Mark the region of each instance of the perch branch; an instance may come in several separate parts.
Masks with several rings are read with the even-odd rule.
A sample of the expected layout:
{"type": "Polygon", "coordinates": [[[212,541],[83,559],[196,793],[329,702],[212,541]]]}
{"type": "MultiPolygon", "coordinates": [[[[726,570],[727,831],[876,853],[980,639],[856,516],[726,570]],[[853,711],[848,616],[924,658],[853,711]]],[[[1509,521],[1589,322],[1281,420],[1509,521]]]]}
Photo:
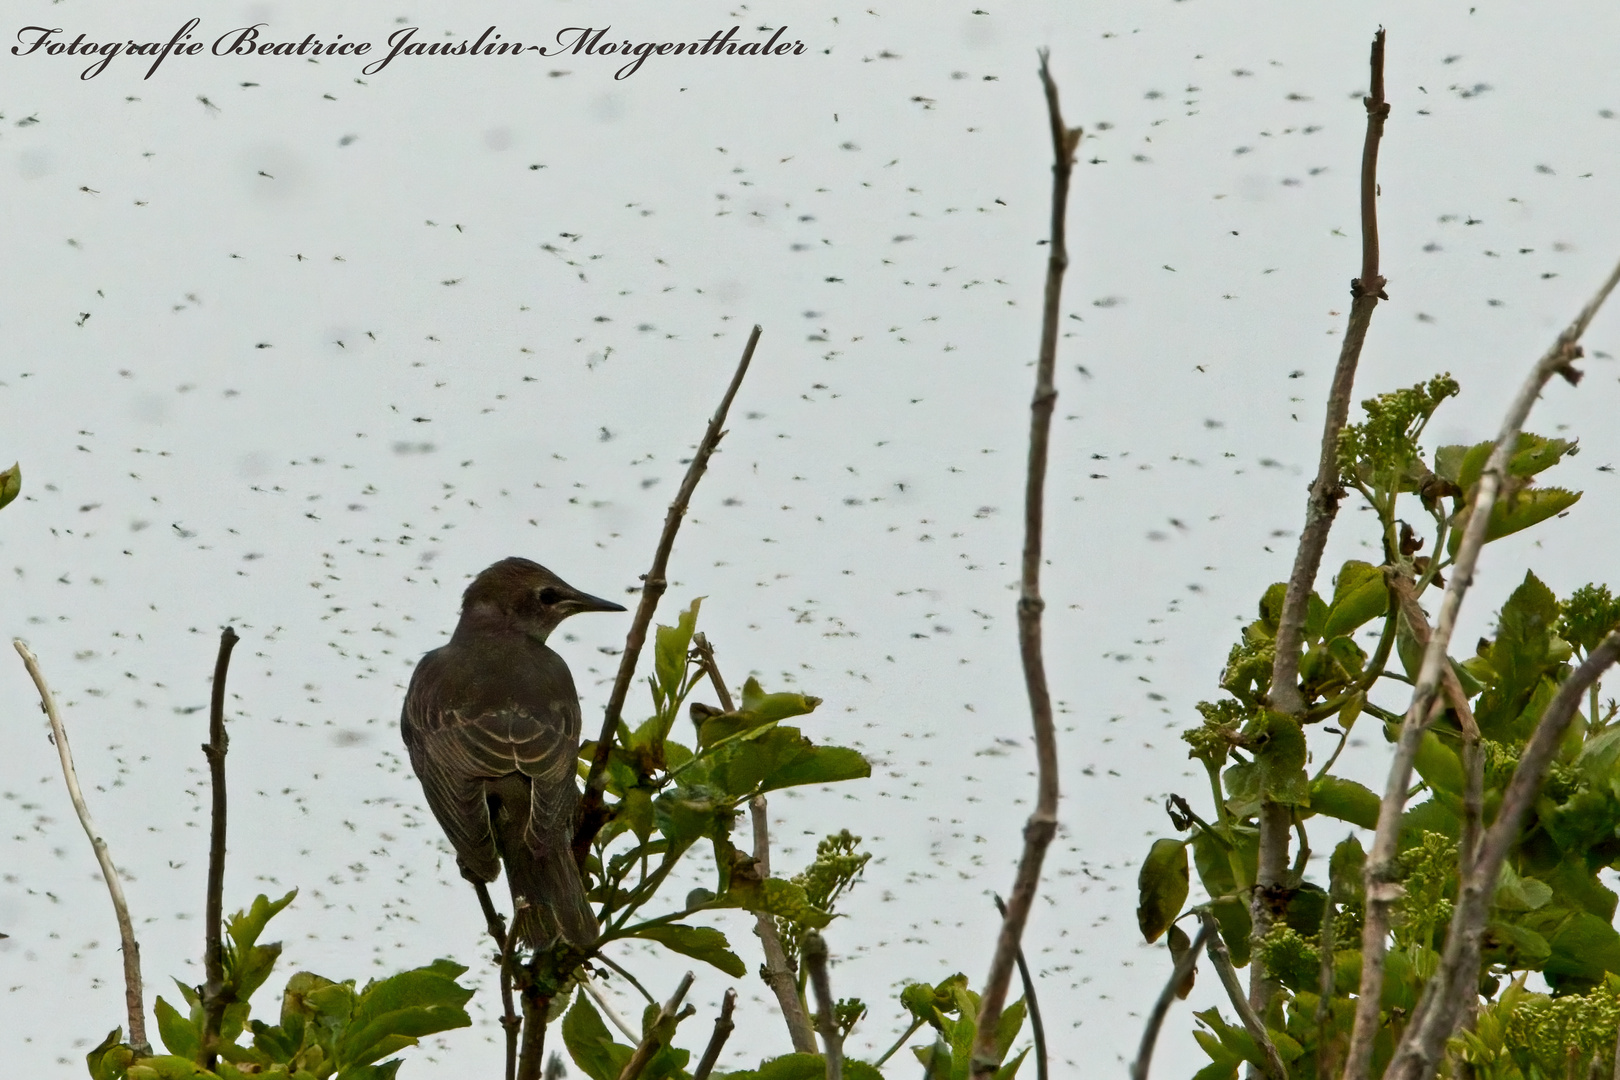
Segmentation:
{"type": "Polygon", "coordinates": [[[38,665],[37,658],[20,639],[14,639],[13,643],[36,687],[49,722],[70,798],[82,826],[91,843],[112,901],[122,943],[126,1006],[131,1047],[138,1057],[151,1056],[151,1047],[146,1037],[138,944],[119,876],[106,844],[95,827],[79,784],[66,734],[55,699],[38,665]]]}
{"type": "Polygon", "coordinates": [[[699,444],[675,498],[670,504],[650,571],[644,576],[640,600],[629,632],[615,681],[610,693],[582,799],[573,847],[577,863],[583,868],[591,841],[605,822],[603,794],[606,782],[606,768],[628,690],[657,605],[667,586],[666,571],[675,538],[694,491],[724,433],[723,427],[727,413],[746,373],[761,333],[760,326],[754,325],[732,379],[699,444]]]}
{"type": "MultiPolygon", "coordinates": [[[[1573,383],[1581,377],[1573,365],[1581,354],[1579,339],[1620,278],[1619,264],[1592,298],[1537,362],[1508,409],[1493,450],[1467,508],[1468,519],[1437,616],[1436,626],[1425,651],[1380,808],[1374,843],[1366,864],[1367,911],[1363,939],[1363,968],[1353,1032],[1344,1075],[1345,1080],[1366,1080],[1378,1026],[1388,914],[1400,888],[1393,880],[1399,825],[1423,724],[1441,684],[1441,672],[1449,669],[1446,653],[1461,603],[1470,586],[1496,498],[1507,478],[1508,463],[1528,414],[1548,381],[1556,374],[1573,383]]],[[[1476,867],[1485,865],[1483,856],[1475,858],[1476,867]]]]}
{"type": "Polygon", "coordinates": [[[639,1036],[623,1017],[615,1010],[589,976],[586,970],[581,983],[587,993],[617,1029],[633,1042],[639,1041],[639,1036]]]}
{"type": "Polygon", "coordinates": [[[1131,1068],[1130,1080],[1147,1080],[1153,1051],[1164,1020],[1181,987],[1195,967],[1199,951],[1203,948],[1211,931],[1211,923],[1203,922],[1190,947],[1176,963],[1170,976],[1156,1002],[1145,1027],[1137,1057],[1131,1068]]]}
{"type": "Polygon", "coordinates": [[[1041,51],[1039,72],[1047,102],[1054,155],[1050,238],[1041,335],[1032,405],[1025,501],[1025,530],[1018,615],[1020,650],[1031,711],[1038,772],[1036,805],[1024,829],[1024,848],[983,990],[971,1069],[975,1080],[992,1077],[998,1068],[996,1036],[1019,946],[1037,892],[1045,852],[1056,832],[1059,794],[1056,734],[1042,651],[1042,600],[1039,587],[1046,469],[1051,422],[1056,396],[1054,374],[1063,277],[1068,263],[1065,222],[1073,160],[1082,135],[1081,129],[1066,127],[1061,113],[1058,90],[1048,68],[1048,53],[1041,51]]]}
{"type": "Polygon", "coordinates": [[[683,1012],[680,1007],[694,980],[693,974],[687,971],[673,995],[661,1008],[619,1075],[618,1080],[636,1080],[663,1043],[665,1029],[673,1022],[695,1011],[689,1007],[683,1012]]]}
{"type": "Polygon", "coordinates": [[[217,1063],[221,1025],[227,1004],[224,985],[223,904],[223,884],[226,852],[227,796],[225,762],[228,746],[224,715],[226,678],[231,654],[238,640],[233,628],[227,626],[221,634],[213,679],[210,712],[209,741],[202,748],[209,765],[212,795],[210,848],[205,903],[205,982],[203,991],[204,1023],[201,1039],[204,1069],[214,1069],[217,1063]]]}
{"type": "Polygon", "coordinates": [[[824,939],[817,931],[811,930],[805,936],[801,954],[809,970],[810,979],[817,1002],[817,1020],[824,1047],[825,1071],[826,1080],[843,1080],[843,1052],[842,1039],[838,1032],[834,998],[832,994],[828,969],[828,949],[824,939]]]}
{"type": "MultiPolygon", "coordinates": [[[[1360,276],[1351,282],[1352,302],[1346,331],[1332,379],[1319,452],[1318,471],[1308,493],[1305,519],[1279,619],[1269,700],[1274,710],[1299,718],[1306,708],[1297,683],[1307,606],[1343,492],[1339,481],[1338,442],[1347,419],[1356,371],[1374,310],[1381,299],[1387,299],[1379,269],[1379,240],[1377,222],[1377,157],[1389,105],[1384,96],[1385,32],[1379,29],[1370,51],[1370,93],[1364,100],[1367,117],[1362,159],[1360,198],[1362,261],[1360,276]]],[[[1257,942],[1268,934],[1273,920],[1269,897],[1286,881],[1289,812],[1267,799],[1260,808],[1257,883],[1250,902],[1253,939],[1257,942]]],[[[1250,968],[1250,1002],[1265,1015],[1278,983],[1258,962],[1250,968]]]]}

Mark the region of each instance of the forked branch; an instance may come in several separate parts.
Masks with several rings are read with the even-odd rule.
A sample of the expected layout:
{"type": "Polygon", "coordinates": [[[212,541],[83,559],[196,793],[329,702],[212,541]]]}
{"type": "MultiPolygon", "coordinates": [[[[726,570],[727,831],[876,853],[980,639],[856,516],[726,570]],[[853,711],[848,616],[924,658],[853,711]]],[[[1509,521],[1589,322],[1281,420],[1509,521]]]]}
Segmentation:
{"type": "MultiPolygon", "coordinates": [[[[1379,1009],[1389,916],[1398,888],[1394,880],[1399,825],[1423,728],[1449,666],[1447,651],[1462,601],[1471,583],[1496,499],[1507,479],[1509,459],[1516,449],[1521,429],[1540,393],[1555,374],[1574,384],[1581,376],[1572,364],[1581,356],[1579,340],[1620,277],[1619,264],[1593,297],[1535,365],[1508,409],[1495,446],[1467,506],[1468,520],[1423,659],[1390,772],[1365,873],[1367,905],[1362,948],[1362,975],[1351,1042],[1344,1074],[1345,1080],[1366,1080],[1379,1024],[1379,1009]]],[[[1476,874],[1483,872],[1488,860],[1483,849],[1473,862],[1476,874]]],[[[1484,843],[1486,847],[1496,829],[1494,824],[1484,843]]],[[[1505,812],[1498,812],[1497,826],[1505,819],[1505,812]]]]}

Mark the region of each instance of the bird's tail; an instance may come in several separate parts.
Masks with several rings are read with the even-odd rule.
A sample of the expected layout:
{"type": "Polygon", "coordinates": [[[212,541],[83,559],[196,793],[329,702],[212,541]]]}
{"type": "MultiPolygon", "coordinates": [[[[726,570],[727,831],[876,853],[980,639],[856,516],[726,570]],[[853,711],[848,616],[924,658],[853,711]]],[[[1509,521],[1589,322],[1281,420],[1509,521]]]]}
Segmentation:
{"type": "Polygon", "coordinates": [[[589,949],[597,940],[599,928],[585,893],[566,833],[559,831],[544,837],[540,847],[531,846],[524,834],[527,830],[510,816],[500,813],[497,837],[514,905],[516,924],[520,939],[534,949],[547,949],[563,941],[580,950],[589,949]]]}

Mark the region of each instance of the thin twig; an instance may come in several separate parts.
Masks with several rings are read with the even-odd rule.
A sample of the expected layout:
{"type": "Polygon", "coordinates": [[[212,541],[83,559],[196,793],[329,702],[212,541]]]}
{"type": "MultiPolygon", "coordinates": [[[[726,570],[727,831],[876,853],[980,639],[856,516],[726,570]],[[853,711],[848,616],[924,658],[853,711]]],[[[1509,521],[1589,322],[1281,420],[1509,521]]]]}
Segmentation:
{"type": "Polygon", "coordinates": [[[1324,902],[1323,917],[1318,936],[1319,965],[1318,978],[1318,1000],[1313,1016],[1317,1043],[1318,1080],[1333,1080],[1335,1073],[1333,1067],[1336,1047],[1329,1046],[1328,1027],[1336,982],[1335,954],[1336,902],[1331,892],[1324,902]]]}
{"type": "Polygon", "coordinates": [[[916,1032],[925,1022],[921,1019],[914,1019],[911,1025],[899,1037],[884,1054],[871,1064],[876,1068],[881,1068],[916,1032]]]}
{"type": "Polygon", "coordinates": [[[1483,837],[1471,875],[1462,884],[1440,964],[1424,995],[1430,1004],[1423,1016],[1409,1025],[1385,1075],[1385,1080],[1414,1080],[1431,1075],[1468,1003],[1477,998],[1480,943],[1500,871],[1529,811],[1539,796],[1547,773],[1586,689],[1620,658],[1620,630],[1610,634],[1566,680],[1547,707],[1518,762],[1496,818],[1483,837]]]}
{"type": "Polygon", "coordinates": [[[724,995],[720,1012],[715,1022],[714,1031],[696,1069],[692,1075],[692,1080],[707,1080],[717,1062],[724,1045],[735,1027],[732,1017],[736,999],[736,991],[728,988],[724,995]]]}
{"type": "Polygon", "coordinates": [[[823,1041],[826,1080],[843,1080],[843,1045],[837,1027],[837,1019],[828,970],[828,950],[825,940],[817,931],[811,930],[804,937],[801,954],[808,969],[817,1004],[817,1024],[823,1041]]]}
{"type": "Polygon", "coordinates": [[[210,712],[209,742],[201,747],[209,764],[212,794],[210,847],[205,906],[205,982],[203,990],[204,1023],[201,1038],[204,1068],[211,1070],[217,1065],[221,1024],[227,1003],[224,984],[223,905],[223,886],[226,850],[227,798],[225,763],[229,740],[225,730],[224,712],[226,679],[231,653],[239,639],[232,627],[226,627],[221,634],[213,679],[210,712]]]}
{"type": "Polygon", "coordinates": [[[1046,474],[1051,421],[1057,395],[1054,376],[1063,277],[1068,263],[1065,226],[1069,187],[1075,153],[1081,138],[1081,129],[1064,126],[1057,87],[1049,71],[1047,52],[1041,51],[1039,72],[1047,102],[1054,155],[1050,239],[1041,336],[1033,395],[1025,499],[1025,529],[1018,614],[1020,650],[1031,711],[1038,772],[1036,805],[1024,828],[1024,848],[983,989],[971,1070],[975,1080],[992,1077],[999,1066],[996,1036],[1019,946],[1037,892],[1045,852],[1056,832],[1059,794],[1056,734],[1042,651],[1042,599],[1039,588],[1046,474]]]}
{"type": "Polygon", "coordinates": [[[503,1009],[500,1021],[505,1032],[506,1052],[505,1080],[514,1080],[517,1061],[517,1041],[522,1019],[515,1012],[511,969],[508,962],[515,942],[516,929],[515,922],[510,936],[507,931],[506,922],[495,907],[484,882],[469,877],[475,889],[486,923],[486,929],[496,945],[496,961],[499,968],[501,981],[500,987],[503,1009]]]}
{"type": "MultiPolygon", "coordinates": [[[[1039,1006],[1034,982],[1021,945],[1015,955],[1017,968],[1019,972],[1031,1025],[1037,1068],[1037,1080],[1048,1080],[1048,1061],[1044,1025],[1039,1006]]],[[[998,912],[1005,919],[1006,907],[1001,897],[997,894],[993,898],[998,912]]]]}
{"type": "MultiPolygon", "coordinates": [[[[1579,339],[1620,278],[1618,264],[1591,300],[1538,361],[1511,404],[1490,457],[1467,507],[1468,519],[1422,663],[1391,766],[1374,841],[1366,863],[1366,912],[1362,947],[1363,965],[1354,1026],[1344,1080],[1366,1080],[1379,1024],[1379,1006],[1390,909],[1400,892],[1393,878],[1400,822],[1424,721],[1449,666],[1447,650],[1463,598],[1471,583],[1497,495],[1506,482],[1509,462],[1528,414],[1548,381],[1557,374],[1574,383],[1581,377],[1572,365],[1581,354],[1579,339]]],[[[1481,854],[1475,866],[1485,864],[1481,854]]]]}
{"type": "MultiPolygon", "coordinates": [[[[1305,519],[1279,619],[1268,704],[1275,710],[1298,718],[1306,709],[1297,683],[1306,613],[1327,540],[1343,495],[1338,468],[1338,443],[1347,419],[1358,364],[1374,309],[1385,296],[1385,280],[1379,273],[1379,240],[1376,211],[1378,149],[1390,107],[1384,96],[1384,30],[1378,29],[1370,51],[1370,93],[1364,100],[1367,117],[1362,159],[1360,198],[1362,242],[1361,274],[1351,282],[1352,301],[1347,327],[1331,383],[1320,446],[1317,475],[1309,490],[1305,519]]],[[[1288,810],[1266,799],[1259,814],[1257,885],[1251,899],[1252,937],[1257,943],[1268,934],[1274,918],[1269,899],[1286,881],[1288,810]]],[[[1250,970],[1250,1002],[1264,1015],[1278,985],[1261,963],[1250,970]]]]}
{"type": "Polygon", "coordinates": [[[94,824],[79,784],[64,726],[54,697],[39,667],[36,655],[19,639],[14,639],[13,644],[35,684],[50,725],[70,798],[82,826],[91,843],[112,901],[122,944],[127,1018],[131,1046],[138,1058],[150,1056],[152,1051],[146,1037],[139,949],[120,878],[107,846],[94,824]]]}
{"type": "Polygon", "coordinates": [[[1130,1080],[1147,1080],[1153,1051],[1165,1017],[1183,985],[1195,966],[1200,949],[1204,946],[1211,931],[1210,923],[1203,923],[1189,948],[1176,962],[1172,972],[1150,1014],[1141,1040],[1137,1057],[1131,1068],[1130,1080]]]}
{"type": "Polygon", "coordinates": [[[687,971],[672,997],[663,1005],[619,1075],[618,1080],[636,1080],[654,1055],[664,1044],[665,1030],[668,1025],[694,1012],[692,1007],[681,1010],[681,1004],[694,980],[693,974],[687,971]]]}
{"type": "Polygon", "coordinates": [[[1274,1080],[1288,1080],[1286,1069],[1263,1023],[1250,1004],[1233,967],[1228,949],[1219,932],[1214,916],[1207,909],[1199,912],[1206,944],[1206,951],[1229,998],[1255,1045],[1265,1058],[1265,1072],[1274,1080]]]}
{"type": "Polygon", "coordinates": [[[581,980],[581,985],[614,1026],[632,1042],[638,1042],[640,1037],[624,1018],[615,1010],[590,977],[588,971],[582,970],[584,976],[581,980]]]}
{"type": "Polygon", "coordinates": [[[605,821],[603,797],[606,781],[606,768],[628,691],[651,622],[660,599],[667,587],[666,571],[675,538],[694,491],[723,435],[725,418],[751,362],[761,331],[757,324],[751,332],[734,375],[695,452],[675,499],[670,504],[651,568],[643,578],[641,598],[627,638],[616,679],[610,693],[582,799],[573,847],[576,860],[583,868],[591,842],[605,821]]]}

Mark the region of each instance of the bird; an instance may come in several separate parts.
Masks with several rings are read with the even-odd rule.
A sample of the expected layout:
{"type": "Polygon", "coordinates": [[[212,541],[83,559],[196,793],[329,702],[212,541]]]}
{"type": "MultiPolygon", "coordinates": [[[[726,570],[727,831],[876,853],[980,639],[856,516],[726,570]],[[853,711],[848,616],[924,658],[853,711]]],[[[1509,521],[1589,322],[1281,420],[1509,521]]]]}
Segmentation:
{"type": "Polygon", "coordinates": [[[623,612],[624,606],[581,592],[533,560],[514,557],[498,561],[477,575],[463,595],[460,617],[449,643],[422,656],[408,686],[401,717],[401,733],[430,808],[454,848],[461,875],[473,883],[487,906],[486,884],[495,880],[503,865],[514,903],[514,928],[525,945],[537,950],[563,945],[586,952],[595,944],[599,930],[570,847],[579,795],[576,784],[581,718],[578,696],[567,663],[545,643],[548,636],[564,619],[581,612],[623,612]]]}

